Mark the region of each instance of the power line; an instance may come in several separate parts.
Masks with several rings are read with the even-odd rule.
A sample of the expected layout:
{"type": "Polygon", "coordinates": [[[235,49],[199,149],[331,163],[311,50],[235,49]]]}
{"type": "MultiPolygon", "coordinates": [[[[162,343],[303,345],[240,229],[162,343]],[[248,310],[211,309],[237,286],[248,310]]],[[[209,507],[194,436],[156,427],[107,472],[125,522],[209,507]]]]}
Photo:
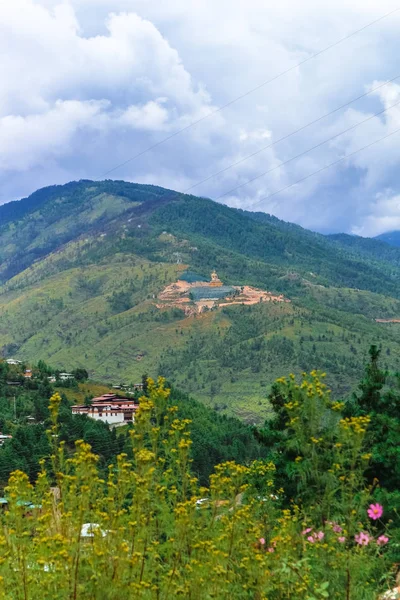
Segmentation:
{"type": "MultiPolygon", "coordinates": [[[[167,191],[160,197],[171,200],[187,192],[221,173],[226,171],[252,157],[266,149],[269,148],[314,124],[326,117],[353,103],[358,100],[398,79],[400,74],[390,80],[357,97],[324,115],[314,120],[291,133],[260,149],[248,156],[238,161],[215,173],[207,178],[192,185],[181,192],[175,191],[167,191]]],[[[383,114],[400,104],[400,101],[392,105],[367,117],[367,118],[324,140],[293,157],[268,170],[261,173],[247,181],[214,198],[214,202],[243,187],[285,165],[301,157],[363,124],[374,118],[383,114]]]]}
{"type": "Polygon", "coordinates": [[[378,112],[371,115],[365,119],[353,125],[325,140],[291,158],[268,170],[263,172],[249,180],[237,186],[215,198],[216,201],[232,193],[245,186],[266,175],[299,158],[337,138],[354,129],[378,116],[383,114],[400,104],[400,100],[398,102],[378,112]]]}
{"type": "Polygon", "coordinates": [[[262,198],[255,203],[245,208],[247,209],[252,208],[274,196],[293,187],[298,184],[303,182],[313,176],[338,164],[360,152],[371,147],[376,144],[390,137],[399,132],[400,132],[400,127],[392,132],[367,145],[366,145],[347,155],[319,169],[289,185],[282,188],[262,198]]]}
{"type": "Polygon", "coordinates": [[[260,89],[266,85],[275,81],[281,77],[298,68],[313,59],[319,56],[361,32],[383,20],[391,16],[400,10],[400,7],[393,10],[370,22],[319,51],[311,55],[305,59],[283,71],[266,81],[251,89],[221,106],[211,111],[207,114],[173,133],[119,164],[104,173],[103,178],[111,173],[135,160],[150,151],[158,147],[173,138],[200,123],[260,89]]]}
{"type": "Polygon", "coordinates": [[[255,156],[268,149],[300,132],[343,109],[349,106],[355,102],[369,95],[400,78],[400,75],[397,76],[362,94],[340,106],[293,131],[261,148],[220,170],[216,172],[204,179],[192,185],[181,193],[186,193],[198,186],[206,182],[255,156]]]}

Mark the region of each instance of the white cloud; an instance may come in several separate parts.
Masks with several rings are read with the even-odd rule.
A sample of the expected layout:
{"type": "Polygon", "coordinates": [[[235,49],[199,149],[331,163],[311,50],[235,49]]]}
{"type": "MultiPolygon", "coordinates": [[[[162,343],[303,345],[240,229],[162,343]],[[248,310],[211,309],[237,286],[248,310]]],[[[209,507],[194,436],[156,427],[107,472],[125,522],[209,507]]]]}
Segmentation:
{"type": "Polygon", "coordinates": [[[201,2],[138,0],[3,0],[0,8],[0,77],[7,84],[0,87],[0,201],[13,199],[43,185],[83,177],[96,177],[204,116],[285,70],[291,71],[114,172],[115,177],[185,189],[221,170],[221,174],[192,189],[194,193],[208,195],[234,206],[267,211],[316,229],[372,232],[392,223],[399,205],[382,197],[390,187],[392,199],[400,193],[397,171],[400,146],[395,136],[280,193],[274,193],[400,127],[400,109],[392,109],[301,158],[282,165],[292,157],[400,100],[400,86],[392,83],[364,100],[275,145],[275,141],[396,74],[399,14],[391,16],[300,67],[292,68],[309,56],[396,7],[395,0],[387,0],[384,7],[372,0],[328,0],[328,5],[314,0],[282,0],[274,5],[263,0],[205,0],[201,2]],[[257,154],[258,148],[274,145],[257,154]]]}
{"type": "Polygon", "coordinates": [[[0,169],[4,171],[10,170],[25,171],[30,169],[37,165],[45,167],[48,160],[68,155],[71,149],[71,143],[75,134],[80,130],[91,125],[98,125],[97,118],[108,104],[104,102],[97,102],[57,101],[51,109],[46,112],[27,116],[21,116],[11,115],[0,118],[0,169]]]}
{"type": "Polygon", "coordinates": [[[168,112],[162,105],[167,99],[162,98],[155,101],[149,101],[143,106],[132,105],[125,110],[120,118],[120,123],[129,127],[148,130],[161,130],[165,129],[166,122],[168,119],[168,112]]]}
{"type": "Polygon", "coordinates": [[[375,201],[369,204],[367,211],[363,218],[361,226],[354,226],[352,232],[357,235],[372,237],[388,231],[392,231],[400,228],[400,194],[395,194],[390,189],[382,192],[376,195],[375,201]]]}

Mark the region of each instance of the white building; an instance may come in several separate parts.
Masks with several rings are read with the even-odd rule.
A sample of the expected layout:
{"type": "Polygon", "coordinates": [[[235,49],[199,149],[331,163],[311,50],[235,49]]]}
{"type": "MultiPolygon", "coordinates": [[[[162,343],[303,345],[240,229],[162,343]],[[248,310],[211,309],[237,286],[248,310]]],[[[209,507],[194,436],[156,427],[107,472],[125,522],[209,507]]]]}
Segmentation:
{"type": "Polygon", "coordinates": [[[61,381],[65,381],[74,379],[74,375],[70,373],[60,373],[59,376],[59,378],[61,381]]]}
{"type": "Polygon", "coordinates": [[[6,362],[8,365],[21,365],[22,363],[21,361],[14,359],[7,359],[6,362]]]}
{"type": "Polygon", "coordinates": [[[134,421],[134,414],[138,407],[135,401],[125,398],[121,398],[111,393],[94,398],[90,406],[76,405],[72,407],[72,414],[77,415],[86,415],[91,418],[116,426],[126,424],[134,421]]]}

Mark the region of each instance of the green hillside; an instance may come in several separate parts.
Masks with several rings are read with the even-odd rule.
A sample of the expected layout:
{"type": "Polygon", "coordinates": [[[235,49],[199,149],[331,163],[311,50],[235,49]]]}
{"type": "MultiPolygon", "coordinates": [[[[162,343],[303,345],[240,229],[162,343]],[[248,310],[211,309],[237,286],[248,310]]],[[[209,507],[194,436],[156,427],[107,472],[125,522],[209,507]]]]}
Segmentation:
{"type": "Polygon", "coordinates": [[[282,374],[318,368],[328,371],[328,383],[341,395],[347,394],[360,377],[370,343],[382,344],[384,358],[390,369],[400,369],[399,326],[375,323],[375,318],[400,318],[400,250],[370,239],[353,245],[353,239],[332,238],[313,233],[270,216],[234,210],[207,199],[185,196],[158,187],[109,181],[99,182],[84,181],[40,190],[29,198],[0,207],[0,346],[1,355],[22,358],[34,362],[41,358],[61,367],[85,366],[92,377],[112,383],[135,381],[144,373],[165,375],[184,390],[221,411],[235,413],[250,422],[262,420],[270,409],[264,399],[273,380],[282,374]],[[188,269],[205,281],[214,267],[225,286],[249,285],[287,297],[290,303],[269,302],[245,306],[230,306],[187,317],[180,307],[156,308],[158,294],[188,269]]]}
{"type": "Polygon", "coordinates": [[[392,246],[399,247],[400,247],[400,232],[398,231],[392,231],[390,232],[384,233],[380,235],[376,238],[392,246]]]}

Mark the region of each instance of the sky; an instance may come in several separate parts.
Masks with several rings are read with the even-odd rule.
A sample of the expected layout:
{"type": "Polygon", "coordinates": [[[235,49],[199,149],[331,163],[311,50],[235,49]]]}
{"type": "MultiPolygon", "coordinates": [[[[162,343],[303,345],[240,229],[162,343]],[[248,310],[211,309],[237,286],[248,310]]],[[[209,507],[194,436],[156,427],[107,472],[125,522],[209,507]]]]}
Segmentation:
{"type": "Polygon", "coordinates": [[[282,0],[273,3],[260,0],[47,0],[1,0],[0,13],[0,204],[29,195],[40,187],[81,179],[116,179],[153,184],[218,200],[233,207],[266,212],[323,233],[342,231],[369,237],[400,228],[400,119],[399,10],[338,44],[339,40],[396,9],[396,0],[282,0]]]}

